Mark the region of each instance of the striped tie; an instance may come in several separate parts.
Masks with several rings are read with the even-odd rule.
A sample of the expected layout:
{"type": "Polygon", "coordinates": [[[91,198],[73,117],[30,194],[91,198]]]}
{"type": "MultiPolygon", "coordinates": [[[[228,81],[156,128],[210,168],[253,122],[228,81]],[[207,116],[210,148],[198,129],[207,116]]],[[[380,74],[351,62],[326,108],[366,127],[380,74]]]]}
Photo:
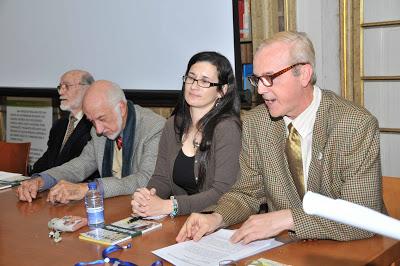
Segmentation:
{"type": "Polygon", "coordinates": [[[67,128],[62,144],[60,151],[62,150],[65,144],[71,135],[74,130],[74,125],[77,120],[75,117],[71,116],[70,115],[69,122],[67,128]]]}
{"type": "Polygon", "coordinates": [[[291,122],[288,126],[289,133],[288,138],[286,142],[286,148],[285,150],[289,166],[290,171],[292,175],[295,185],[299,194],[300,198],[303,198],[305,192],[304,183],[303,166],[302,162],[301,143],[300,136],[297,130],[293,126],[291,122]]]}

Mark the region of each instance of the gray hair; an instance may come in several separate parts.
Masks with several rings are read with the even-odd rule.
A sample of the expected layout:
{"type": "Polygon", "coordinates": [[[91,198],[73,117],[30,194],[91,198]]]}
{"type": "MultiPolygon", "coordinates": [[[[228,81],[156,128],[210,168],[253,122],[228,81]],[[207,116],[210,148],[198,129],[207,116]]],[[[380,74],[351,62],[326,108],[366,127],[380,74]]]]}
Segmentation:
{"type": "Polygon", "coordinates": [[[87,85],[91,85],[95,81],[92,75],[89,73],[85,71],[86,72],[82,75],[81,79],[81,83],[87,85]]]}
{"type": "Polygon", "coordinates": [[[109,88],[106,92],[106,94],[109,104],[113,106],[117,105],[117,104],[121,101],[125,103],[127,102],[125,95],[123,91],[118,84],[111,82],[111,86],[109,88]]]}
{"type": "Polygon", "coordinates": [[[315,71],[315,53],[313,45],[311,41],[308,37],[306,33],[302,32],[286,31],[282,31],[284,32],[279,32],[273,35],[272,37],[265,40],[260,44],[256,51],[256,53],[266,47],[270,45],[275,43],[280,42],[293,45],[290,51],[290,56],[292,61],[293,60],[292,64],[299,63],[309,63],[313,69],[313,73],[311,79],[311,83],[313,86],[316,82],[317,78],[315,71]]]}

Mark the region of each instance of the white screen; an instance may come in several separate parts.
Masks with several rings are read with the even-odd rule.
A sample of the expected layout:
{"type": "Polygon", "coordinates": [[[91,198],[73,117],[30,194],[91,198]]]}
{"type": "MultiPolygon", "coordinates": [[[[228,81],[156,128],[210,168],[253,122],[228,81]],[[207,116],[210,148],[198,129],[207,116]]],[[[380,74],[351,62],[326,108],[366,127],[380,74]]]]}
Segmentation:
{"type": "Polygon", "coordinates": [[[84,69],[92,73],[95,79],[105,79],[117,82],[123,89],[142,90],[181,90],[181,77],[184,73],[189,59],[196,52],[207,50],[217,51],[225,55],[234,67],[234,36],[232,6],[232,0],[83,0],[0,0],[0,87],[53,88],[58,84],[60,75],[69,69],[84,69]]]}

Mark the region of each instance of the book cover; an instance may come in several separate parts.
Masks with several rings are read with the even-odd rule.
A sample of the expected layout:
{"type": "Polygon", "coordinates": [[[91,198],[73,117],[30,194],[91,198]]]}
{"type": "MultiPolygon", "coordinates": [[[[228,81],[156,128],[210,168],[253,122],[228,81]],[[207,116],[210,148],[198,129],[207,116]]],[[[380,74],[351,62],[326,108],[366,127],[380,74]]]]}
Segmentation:
{"type": "Polygon", "coordinates": [[[111,245],[119,243],[130,239],[133,237],[138,236],[156,229],[162,227],[162,224],[158,222],[143,220],[137,217],[129,217],[116,222],[111,224],[107,224],[101,229],[95,229],[84,233],[80,233],[79,239],[86,240],[106,245],[111,245]]]}
{"type": "Polygon", "coordinates": [[[161,227],[162,225],[161,223],[153,221],[148,220],[144,220],[138,217],[129,217],[118,221],[106,226],[107,229],[126,233],[130,233],[133,236],[140,235],[154,230],[161,227]]]}
{"type": "Polygon", "coordinates": [[[104,245],[113,245],[131,239],[131,235],[113,231],[101,228],[97,228],[88,232],[80,233],[79,239],[85,240],[93,242],[104,245]]]}

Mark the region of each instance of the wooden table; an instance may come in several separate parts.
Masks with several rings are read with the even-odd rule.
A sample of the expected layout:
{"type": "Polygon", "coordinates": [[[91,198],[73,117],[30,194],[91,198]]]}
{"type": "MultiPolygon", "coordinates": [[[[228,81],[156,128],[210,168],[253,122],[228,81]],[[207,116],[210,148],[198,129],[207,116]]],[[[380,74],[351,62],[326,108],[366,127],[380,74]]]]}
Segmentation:
{"type": "MultiPolygon", "coordinates": [[[[46,202],[46,194],[40,194],[38,199],[31,203],[19,202],[11,188],[0,192],[0,265],[73,265],[78,262],[100,259],[104,246],[77,239],[80,232],[88,231],[87,226],[74,233],[62,233],[62,242],[56,243],[48,237],[49,230],[46,225],[50,219],[56,217],[62,217],[66,215],[76,215],[86,217],[83,201],[73,202],[66,205],[52,205],[46,202]]],[[[326,241],[315,241],[291,243],[275,249],[259,254],[241,261],[238,265],[245,265],[245,262],[262,257],[288,264],[295,265],[386,265],[400,257],[400,242],[381,236],[377,236],[370,239],[346,242],[326,241]]],[[[130,250],[121,251],[111,254],[120,259],[133,262],[141,266],[147,266],[159,258],[153,255],[150,251],[176,243],[175,238],[186,217],[178,217],[174,219],[167,218],[162,221],[163,225],[161,229],[130,240],[133,246],[130,250]]],[[[106,222],[110,223],[129,216],[131,212],[129,196],[123,196],[105,200],[105,208],[106,222]]],[[[171,265],[165,261],[163,265],[171,265]]]]}

